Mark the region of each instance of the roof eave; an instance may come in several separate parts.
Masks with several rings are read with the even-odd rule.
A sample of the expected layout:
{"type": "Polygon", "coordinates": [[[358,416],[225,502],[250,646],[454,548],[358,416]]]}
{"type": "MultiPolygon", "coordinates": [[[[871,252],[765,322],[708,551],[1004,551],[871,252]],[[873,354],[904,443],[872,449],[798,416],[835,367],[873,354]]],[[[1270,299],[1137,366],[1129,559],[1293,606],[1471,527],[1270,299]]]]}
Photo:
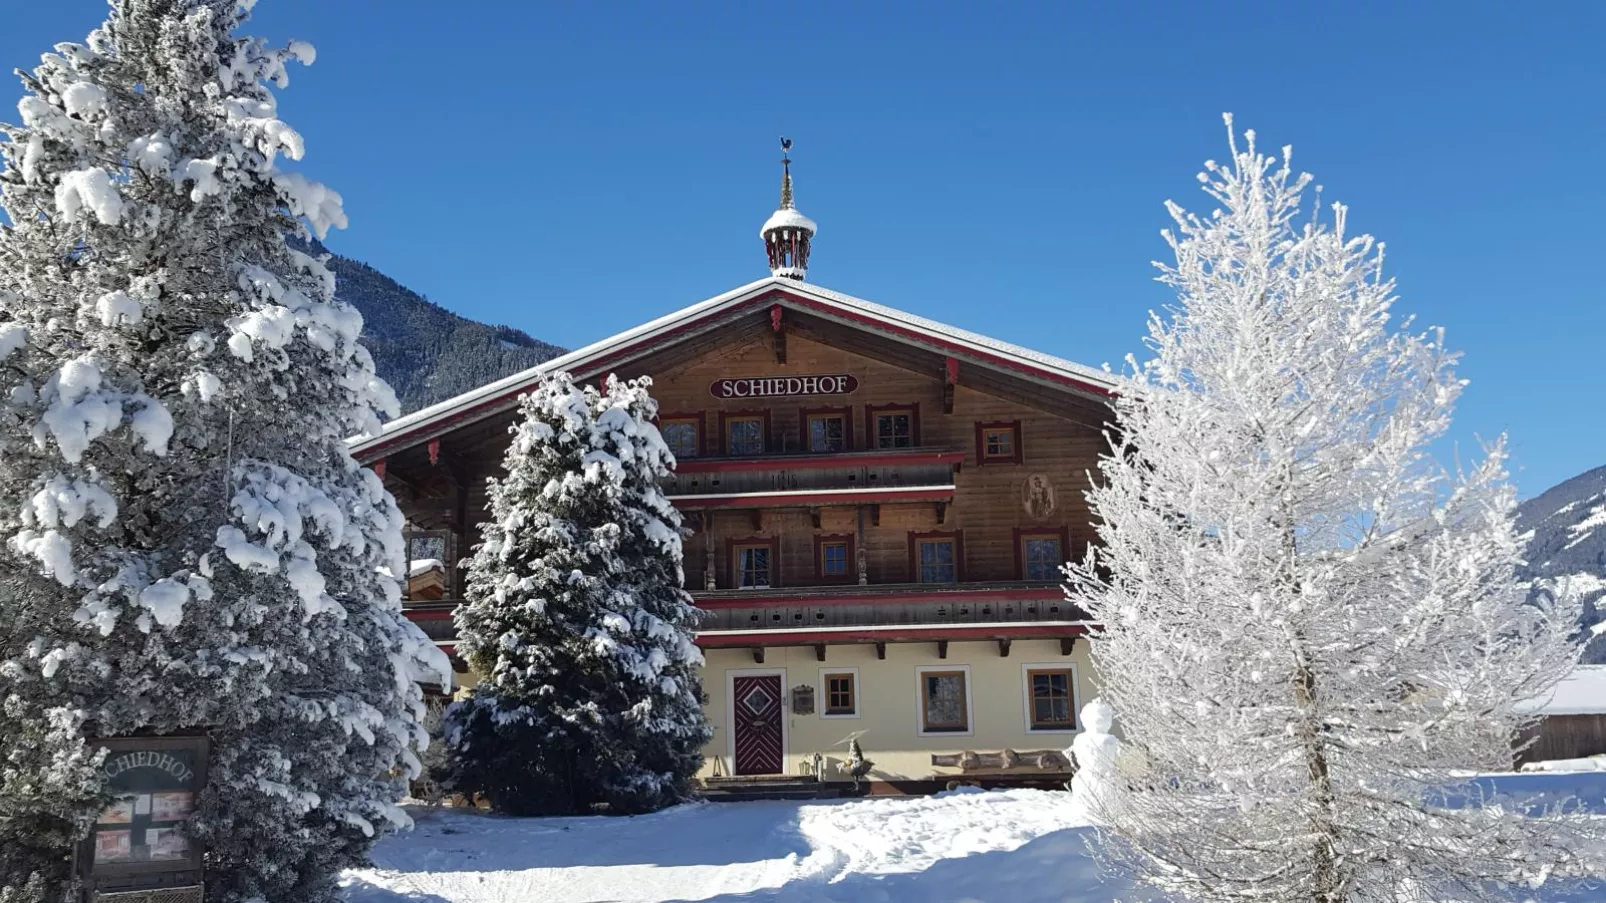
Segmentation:
{"type": "Polygon", "coordinates": [[[486,417],[503,407],[507,397],[547,374],[564,370],[581,369],[633,344],[682,329],[702,319],[777,291],[795,301],[813,302],[802,305],[810,312],[861,325],[873,325],[911,341],[926,339],[928,343],[949,347],[983,360],[1000,362],[1010,371],[1057,388],[1069,388],[1094,397],[1107,398],[1114,394],[1116,381],[1067,362],[1041,360],[1008,343],[979,341],[966,331],[911,316],[893,317],[892,309],[796,280],[770,276],[725,292],[512,375],[386,423],[379,435],[355,437],[350,441],[352,453],[361,460],[372,456],[374,449],[387,450],[417,432],[416,444],[440,433],[432,428],[481,407],[486,417]]]}

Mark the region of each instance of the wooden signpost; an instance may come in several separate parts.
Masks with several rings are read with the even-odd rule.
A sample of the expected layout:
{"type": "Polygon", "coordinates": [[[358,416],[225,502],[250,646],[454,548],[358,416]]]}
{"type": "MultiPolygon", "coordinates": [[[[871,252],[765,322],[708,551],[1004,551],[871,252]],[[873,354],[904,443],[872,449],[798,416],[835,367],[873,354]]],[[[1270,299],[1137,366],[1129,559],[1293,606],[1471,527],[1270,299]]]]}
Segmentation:
{"type": "Polygon", "coordinates": [[[77,852],[77,869],[85,888],[85,900],[112,903],[198,903],[202,900],[203,850],[191,842],[184,830],[205,786],[210,744],[205,736],[152,736],[102,739],[94,742],[108,751],[103,766],[107,790],[116,798],[99,816],[92,831],[77,852]]]}

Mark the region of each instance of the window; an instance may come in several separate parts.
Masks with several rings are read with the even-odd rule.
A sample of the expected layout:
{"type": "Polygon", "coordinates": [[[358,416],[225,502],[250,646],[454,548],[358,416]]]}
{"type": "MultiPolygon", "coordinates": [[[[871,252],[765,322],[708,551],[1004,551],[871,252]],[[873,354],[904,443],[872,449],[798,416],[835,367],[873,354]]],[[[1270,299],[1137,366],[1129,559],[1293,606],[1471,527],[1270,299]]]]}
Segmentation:
{"type": "Polygon", "coordinates": [[[1024,669],[1025,673],[1027,716],[1029,731],[1075,731],[1075,688],[1074,669],[1063,666],[1041,665],[1026,665],[1024,669]]]}
{"type": "Polygon", "coordinates": [[[700,417],[667,417],[660,420],[660,431],[666,444],[677,459],[696,458],[701,452],[702,421],[700,417]]]}
{"type": "Polygon", "coordinates": [[[855,541],[852,534],[818,534],[814,537],[816,576],[822,583],[843,583],[852,582],[856,577],[855,541]]]}
{"type": "Polygon", "coordinates": [[[1037,581],[1054,580],[1060,575],[1060,568],[1064,563],[1059,536],[1028,536],[1023,538],[1023,557],[1025,572],[1025,579],[1037,581]]]}
{"type": "Polygon", "coordinates": [[[954,582],[956,578],[956,566],[954,558],[954,542],[950,539],[919,541],[919,551],[920,583],[954,582]]]}
{"type": "Polygon", "coordinates": [[[977,461],[982,464],[1018,464],[1022,462],[1021,421],[1010,422],[978,423],[976,427],[977,461]]]}
{"type": "Polygon", "coordinates": [[[970,732],[971,702],[968,690],[968,668],[923,667],[918,669],[920,715],[919,734],[965,734],[970,732]]]}
{"type": "Polygon", "coordinates": [[[737,544],[733,546],[733,568],[736,588],[743,589],[768,588],[772,586],[775,573],[775,550],[773,544],[767,541],[761,544],[757,543],[737,544]]]}
{"type": "Polygon", "coordinates": [[[1063,576],[1059,569],[1065,564],[1066,529],[1038,530],[1034,533],[1027,530],[1015,530],[1015,562],[1021,580],[1060,580],[1063,576]]]}
{"type": "Polygon", "coordinates": [[[821,716],[828,718],[838,718],[857,717],[857,669],[840,669],[821,672],[822,699],[821,716]]]}
{"type": "Polygon", "coordinates": [[[869,428],[870,442],[875,449],[912,448],[919,444],[919,427],[918,406],[895,406],[879,407],[871,405],[866,407],[866,418],[869,428]]]}
{"type": "Polygon", "coordinates": [[[837,452],[849,450],[850,444],[848,425],[848,417],[845,411],[833,411],[829,412],[805,412],[804,419],[807,431],[807,447],[810,452],[837,452]]]}
{"type": "Polygon", "coordinates": [[[728,455],[762,455],[765,450],[765,421],[763,417],[755,415],[728,416],[725,420],[726,450],[728,455]]]}
{"type": "Polygon", "coordinates": [[[962,545],[959,533],[925,533],[921,534],[910,534],[910,567],[911,579],[920,583],[953,583],[961,579],[962,545]]]}
{"type": "Polygon", "coordinates": [[[822,543],[821,550],[821,576],[846,576],[848,569],[848,562],[847,543],[839,541],[822,543]]]}

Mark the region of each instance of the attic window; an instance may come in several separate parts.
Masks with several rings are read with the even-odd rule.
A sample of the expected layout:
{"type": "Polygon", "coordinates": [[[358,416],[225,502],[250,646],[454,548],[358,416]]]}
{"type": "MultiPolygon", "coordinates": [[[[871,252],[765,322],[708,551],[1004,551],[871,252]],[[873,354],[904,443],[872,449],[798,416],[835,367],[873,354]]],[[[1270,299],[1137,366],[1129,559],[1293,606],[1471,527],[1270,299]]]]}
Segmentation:
{"type": "Polygon", "coordinates": [[[702,444],[702,423],[700,417],[668,417],[660,420],[660,431],[668,447],[677,459],[695,458],[700,455],[702,444]]]}

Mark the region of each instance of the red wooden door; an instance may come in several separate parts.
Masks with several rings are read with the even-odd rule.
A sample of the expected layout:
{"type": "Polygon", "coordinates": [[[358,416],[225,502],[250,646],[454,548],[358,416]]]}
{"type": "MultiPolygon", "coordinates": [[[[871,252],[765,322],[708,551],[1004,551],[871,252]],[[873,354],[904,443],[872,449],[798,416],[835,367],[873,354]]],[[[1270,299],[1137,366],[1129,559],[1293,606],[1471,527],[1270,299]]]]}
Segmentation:
{"type": "Polygon", "coordinates": [[[734,739],[734,767],[736,775],[756,775],[779,774],[783,772],[782,742],[782,685],[779,675],[734,677],[732,683],[734,723],[732,727],[734,739]]]}

